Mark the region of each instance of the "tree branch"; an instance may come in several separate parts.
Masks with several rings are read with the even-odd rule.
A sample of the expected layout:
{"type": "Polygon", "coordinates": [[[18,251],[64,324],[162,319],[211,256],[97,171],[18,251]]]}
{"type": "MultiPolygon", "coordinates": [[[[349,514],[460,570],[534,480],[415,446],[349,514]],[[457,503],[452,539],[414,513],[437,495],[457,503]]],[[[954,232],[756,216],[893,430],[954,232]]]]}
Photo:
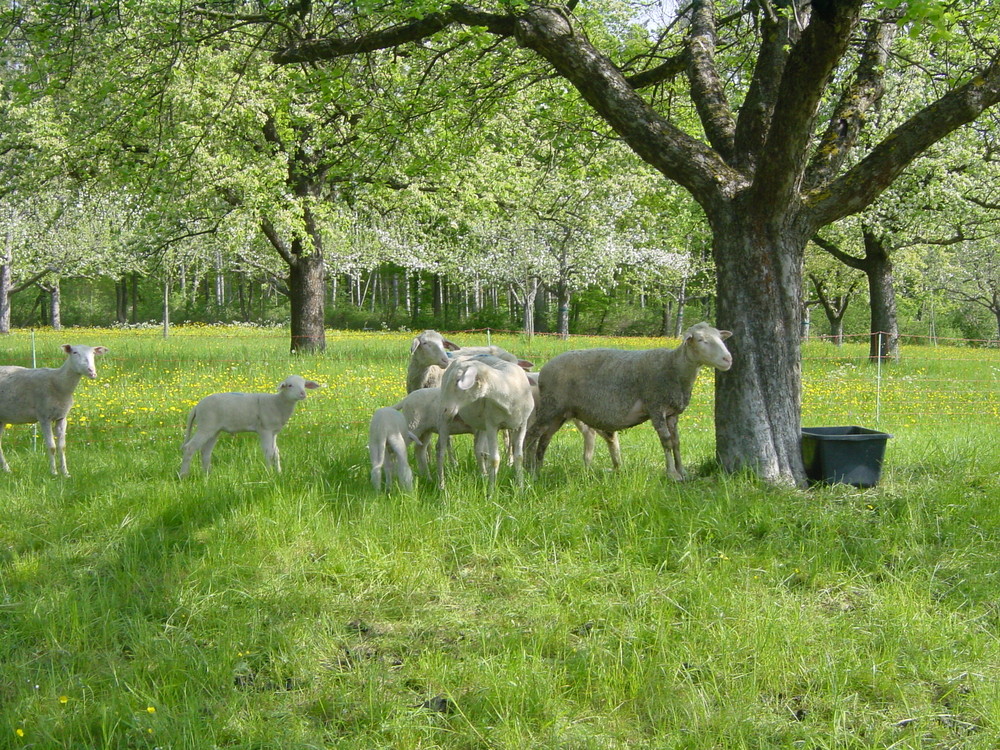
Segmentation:
{"type": "Polygon", "coordinates": [[[423,40],[434,35],[455,24],[484,27],[496,35],[508,37],[514,34],[514,20],[511,16],[489,13],[462,3],[453,3],[442,11],[433,13],[416,20],[352,38],[330,38],[296,44],[274,54],[271,60],[277,64],[316,62],[356,54],[392,48],[423,40]]]}
{"type": "Polygon", "coordinates": [[[791,205],[797,196],[806,162],[807,147],[822,95],[835,67],[844,53],[860,12],[861,0],[831,0],[823,3],[813,2],[812,17],[788,56],[776,99],[771,126],[759,158],[751,202],[764,208],[764,214],[771,213],[768,209],[791,205]]]}
{"type": "Polygon", "coordinates": [[[854,167],[827,187],[814,189],[807,197],[807,203],[811,203],[816,226],[822,226],[862,210],[873,202],[893,181],[900,173],[929,147],[960,127],[972,121],[985,110],[1000,102],[1000,58],[993,61],[983,72],[964,85],[950,91],[915,114],[891,133],[854,167]]]}
{"type": "Polygon", "coordinates": [[[903,12],[903,6],[897,9],[887,10],[881,16],[870,23],[858,65],[851,84],[845,88],[807,170],[807,175],[804,182],[806,191],[829,181],[841,168],[866,121],[869,113],[878,108],[884,93],[884,67],[898,28],[897,23],[903,12]]]}
{"type": "Polygon", "coordinates": [[[708,0],[697,0],[694,5],[687,45],[689,65],[687,69],[692,97],[709,142],[726,162],[732,164],[735,152],[735,121],[715,62],[716,36],[714,17],[714,4],[708,0]]]}
{"type": "Polygon", "coordinates": [[[834,243],[816,234],[811,238],[814,243],[823,250],[844,264],[855,269],[865,271],[865,260],[847,253],[834,243]]]}

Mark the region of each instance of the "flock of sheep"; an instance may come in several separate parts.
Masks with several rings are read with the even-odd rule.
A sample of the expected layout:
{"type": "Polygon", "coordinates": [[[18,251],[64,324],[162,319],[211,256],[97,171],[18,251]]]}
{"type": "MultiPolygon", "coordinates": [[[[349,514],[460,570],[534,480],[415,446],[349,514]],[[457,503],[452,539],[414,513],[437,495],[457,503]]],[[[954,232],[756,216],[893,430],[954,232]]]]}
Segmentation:
{"type": "MultiPolygon", "coordinates": [[[[407,446],[412,443],[418,469],[427,479],[431,477],[427,456],[430,434],[437,433],[437,483],[443,488],[451,434],[472,434],[480,470],[494,486],[500,462],[499,435],[505,433],[518,481],[523,481],[523,458],[526,450],[530,469],[540,467],[552,436],[568,420],[574,420],[584,439],[584,463],[591,462],[597,434],[606,441],[614,468],[621,464],[617,432],[650,420],[662,443],[668,476],[679,480],[683,477],[676,420],[688,405],[698,372],[704,365],[726,372],[733,359],[724,342],[731,334],[701,322],[686,330],[677,349],[623,350],[604,348],[569,351],[550,359],[537,373],[529,371],[533,365],[498,347],[460,347],[432,329],[413,338],[407,372],[407,396],[394,405],[377,409],[371,418],[368,444],[372,466],[371,481],[375,489],[389,488],[394,480],[409,491],[414,480],[407,456],[407,446]]],[[[67,358],[61,368],[0,367],[0,439],[6,424],[40,423],[52,474],[68,475],[65,456],[65,428],[74,390],[82,377],[96,378],[95,358],[108,352],[104,346],[63,345],[67,358]]],[[[211,454],[220,433],[257,432],[266,463],[281,471],[276,437],[293,413],[296,404],[322,385],[293,374],[280,384],[276,393],[217,393],[202,398],[189,413],[179,476],[187,477],[194,454],[200,452],[203,471],[210,471],[211,454]]],[[[10,470],[0,447],[0,468],[10,470]]]]}

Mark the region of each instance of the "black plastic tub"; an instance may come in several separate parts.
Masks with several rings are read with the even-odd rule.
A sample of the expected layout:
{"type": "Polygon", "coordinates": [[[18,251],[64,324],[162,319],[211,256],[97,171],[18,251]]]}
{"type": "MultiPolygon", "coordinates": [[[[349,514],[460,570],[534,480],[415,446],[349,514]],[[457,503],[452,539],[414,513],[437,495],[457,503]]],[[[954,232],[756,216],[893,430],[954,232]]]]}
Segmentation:
{"type": "Polygon", "coordinates": [[[807,478],[810,483],[841,483],[861,487],[873,487],[879,482],[887,438],[892,438],[891,434],[856,426],[838,427],[811,427],[802,429],[801,448],[807,478]]]}

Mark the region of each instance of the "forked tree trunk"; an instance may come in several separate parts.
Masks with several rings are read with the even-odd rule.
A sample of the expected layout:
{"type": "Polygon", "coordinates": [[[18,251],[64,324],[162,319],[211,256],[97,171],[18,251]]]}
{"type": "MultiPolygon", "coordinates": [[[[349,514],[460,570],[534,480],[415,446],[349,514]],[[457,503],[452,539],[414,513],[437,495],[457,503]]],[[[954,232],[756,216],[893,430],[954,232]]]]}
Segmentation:
{"type": "Polygon", "coordinates": [[[800,449],[801,421],[801,400],[800,335],[802,299],[801,263],[806,240],[784,226],[773,231],[762,230],[760,224],[733,210],[726,222],[714,222],[714,248],[718,289],[718,327],[736,332],[727,342],[733,356],[733,367],[726,373],[716,373],[716,430],[717,452],[720,463],[728,472],[749,469],[767,481],[804,483],[805,477],[800,449]]]}

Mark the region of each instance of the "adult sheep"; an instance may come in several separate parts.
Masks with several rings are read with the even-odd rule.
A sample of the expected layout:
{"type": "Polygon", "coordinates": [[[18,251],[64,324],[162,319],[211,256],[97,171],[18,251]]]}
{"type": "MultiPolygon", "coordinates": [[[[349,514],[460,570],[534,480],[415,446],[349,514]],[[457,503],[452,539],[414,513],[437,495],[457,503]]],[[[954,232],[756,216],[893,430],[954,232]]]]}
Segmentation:
{"type": "Polygon", "coordinates": [[[514,355],[498,346],[462,347],[447,339],[439,332],[432,330],[425,330],[414,338],[411,344],[407,373],[407,393],[423,388],[440,386],[444,371],[454,359],[483,354],[491,355],[507,361],[519,364],[523,368],[528,369],[532,366],[530,362],[520,360],[514,355]]]}
{"type": "Polygon", "coordinates": [[[529,461],[535,469],[542,464],[547,447],[554,433],[568,419],[575,418],[595,429],[611,433],[625,429],[650,420],[660,439],[664,452],[667,475],[675,479],[683,479],[683,469],[680,455],[677,419],[689,404],[695,380],[701,367],[709,366],[725,372],[732,366],[732,356],[723,342],[731,336],[730,331],[721,331],[705,323],[698,323],[684,332],[681,345],[675,349],[662,348],[634,351],[605,348],[571,351],[558,355],[543,366],[539,373],[540,399],[533,424],[525,440],[529,461]]]}
{"type": "MultiPolygon", "coordinates": [[[[104,355],[108,350],[103,346],[65,345],[61,346],[67,357],[60,368],[26,368],[18,366],[0,366],[0,439],[6,424],[39,423],[48,454],[51,474],[57,475],[57,461],[63,475],[69,476],[65,455],[65,436],[67,416],[73,403],[73,393],[82,377],[96,378],[95,356],[104,355]]],[[[10,469],[0,447],[0,467],[6,472],[10,469]]]]}

